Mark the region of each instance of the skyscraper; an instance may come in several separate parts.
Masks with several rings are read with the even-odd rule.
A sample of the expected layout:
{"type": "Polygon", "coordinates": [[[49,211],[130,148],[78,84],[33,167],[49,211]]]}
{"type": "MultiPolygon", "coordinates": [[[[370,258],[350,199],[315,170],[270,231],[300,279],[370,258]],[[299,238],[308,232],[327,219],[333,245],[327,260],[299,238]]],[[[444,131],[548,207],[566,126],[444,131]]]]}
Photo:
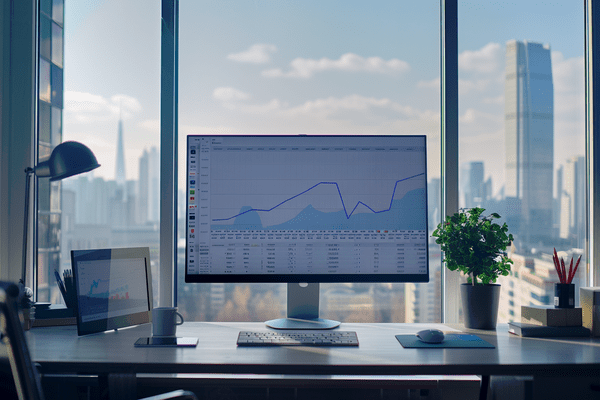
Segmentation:
{"type": "Polygon", "coordinates": [[[137,205],[137,220],[136,218],[138,224],[145,224],[148,219],[148,198],[147,194],[149,193],[149,173],[148,175],[149,160],[148,153],[145,148],[142,155],[139,159],[139,171],[137,205]]]}
{"type": "Polygon", "coordinates": [[[533,243],[550,237],[552,229],[553,191],[553,88],[551,58],[549,45],[511,40],[506,44],[505,106],[506,176],[505,194],[507,207],[506,214],[507,222],[516,236],[526,243],[533,243]]]}
{"type": "Polygon", "coordinates": [[[144,224],[147,222],[157,222],[159,218],[160,196],[159,180],[160,168],[159,170],[160,163],[158,149],[153,146],[149,151],[145,149],[142,154],[139,160],[138,202],[138,222],[144,224]]]}
{"type": "Polygon", "coordinates": [[[481,161],[471,161],[473,162],[466,163],[461,166],[460,183],[460,190],[464,197],[463,206],[467,208],[478,207],[482,207],[486,197],[484,179],[484,163],[481,161]]]}
{"type": "MultiPolygon", "coordinates": [[[[39,54],[38,97],[37,108],[38,112],[37,159],[34,164],[38,163],[50,155],[54,147],[63,141],[63,128],[64,90],[63,86],[64,64],[64,7],[62,2],[41,1],[39,5],[39,54]]],[[[40,179],[37,183],[37,228],[34,232],[37,236],[37,248],[35,257],[37,268],[37,274],[31,274],[37,278],[37,300],[42,302],[50,301],[53,289],[57,287],[54,281],[53,270],[60,270],[60,249],[63,244],[56,233],[61,231],[62,224],[61,203],[61,186],[64,181],[51,182],[47,179],[40,179]]]]}
{"type": "Polygon", "coordinates": [[[586,177],[585,170],[585,158],[582,156],[576,156],[568,159],[563,169],[562,184],[561,192],[559,197],[560,203],[560,229],[559,234],[562,239],[569,239],[572,246],[579,248],[584,248],[585,232],[585,181],[586,177]]]}
{"type": "Polygon", "coordinates": [[[115,179],[117,185],[125,187],[126,178],[125,163],[124,149],[123,136],[123,122],[120,116],[118,124],[118,131],[117,154],[116,160],[115,179]]]}

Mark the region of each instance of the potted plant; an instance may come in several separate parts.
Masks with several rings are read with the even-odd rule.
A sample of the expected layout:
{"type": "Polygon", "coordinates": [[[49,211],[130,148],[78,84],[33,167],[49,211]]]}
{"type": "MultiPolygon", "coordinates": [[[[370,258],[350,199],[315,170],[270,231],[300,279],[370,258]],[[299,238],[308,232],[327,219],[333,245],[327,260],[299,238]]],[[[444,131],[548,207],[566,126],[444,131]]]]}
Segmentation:
{"type": "Polygon", "coordinates": [[[467,284],[461,285],[461,293],[465,327],[475,329],[495,329],[496,325],[500,291],[500,285],[495,283],[498,276],[504,276],[508,275],[513,262],[507,255],[505,251],[513,240],[513,235],[508,233],[507,223],[499,224],[492,221],[501,217],[496,212],[488,216],[483,216],[484,208],[475,207],[470,209],[462,209],[439,224],[432,234],[444,253],[444,260],[447,268],[452,271],[458,270],[467,276],[467,284]]]}

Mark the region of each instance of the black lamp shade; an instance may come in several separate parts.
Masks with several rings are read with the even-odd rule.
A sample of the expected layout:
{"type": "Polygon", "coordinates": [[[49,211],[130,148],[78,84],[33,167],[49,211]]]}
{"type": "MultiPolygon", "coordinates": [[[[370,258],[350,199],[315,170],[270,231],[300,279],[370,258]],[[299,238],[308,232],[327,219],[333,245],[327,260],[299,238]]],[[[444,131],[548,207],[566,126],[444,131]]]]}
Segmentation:
{"type": "Polygon", "coordinates": [[[64,179],[68,177],[90,171],[100,166],[97,161],[96,157],[88,147],[78,142],[72,141],[67,141],[56,146],[48,159],[39,163],[35,168],[35,174],[39,177],[50,177],[50,181],[55,181],[64,179]]]}

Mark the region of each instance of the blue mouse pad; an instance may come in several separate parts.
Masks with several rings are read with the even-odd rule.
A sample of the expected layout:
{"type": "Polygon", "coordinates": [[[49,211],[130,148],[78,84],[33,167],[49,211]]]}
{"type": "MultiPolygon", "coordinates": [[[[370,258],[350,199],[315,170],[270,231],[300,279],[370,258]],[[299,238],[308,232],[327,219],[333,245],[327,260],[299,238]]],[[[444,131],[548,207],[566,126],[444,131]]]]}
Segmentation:
{"type": "Polygon", "coordinates": [[[495,346],[483,340],[476,335],[466,334],[446,334],[443,343],[433,344],[423,342],[413,334],[409,334],[407,335],[395,335],[396,338],[404,348],[495,348],[495,346]]]}

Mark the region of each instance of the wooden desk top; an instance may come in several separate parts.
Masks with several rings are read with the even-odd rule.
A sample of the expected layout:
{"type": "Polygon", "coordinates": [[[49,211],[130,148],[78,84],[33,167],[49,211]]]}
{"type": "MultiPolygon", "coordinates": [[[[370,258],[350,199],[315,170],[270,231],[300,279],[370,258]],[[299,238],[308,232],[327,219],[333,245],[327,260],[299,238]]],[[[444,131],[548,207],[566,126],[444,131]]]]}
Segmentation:
{"type": "Polygon", "coordinates": [[[424,328],[435,328],[449,332],[457,330],[443,324],[375,324],[343,323],[339,330],[357,331],[360,347],[236,347],[239,330],[268,330],[263,323],[229,323],[187,322],[178,328],[177,335],[199,337],[197,348],[137,348],[133,345],[137,338],[151,335],[150,324],[97,334],[78,337],[75,326],[50,327],[36,327],[26,333],[32,359],[41,364],[44,370],[59,373],[77,372],[94,374],[111,372],[132,373],[220,373],[354,375],[520,375],[580,373],[600,373],[600,340],[591,338],[555,339],[522,338],[508,333],[507,325],[499,325],[496,331],[471,331],[490,343],[496,345],[496,349],[433,349],[404,349],[396,339],[396,334],[413,334],[424,328]]]}

